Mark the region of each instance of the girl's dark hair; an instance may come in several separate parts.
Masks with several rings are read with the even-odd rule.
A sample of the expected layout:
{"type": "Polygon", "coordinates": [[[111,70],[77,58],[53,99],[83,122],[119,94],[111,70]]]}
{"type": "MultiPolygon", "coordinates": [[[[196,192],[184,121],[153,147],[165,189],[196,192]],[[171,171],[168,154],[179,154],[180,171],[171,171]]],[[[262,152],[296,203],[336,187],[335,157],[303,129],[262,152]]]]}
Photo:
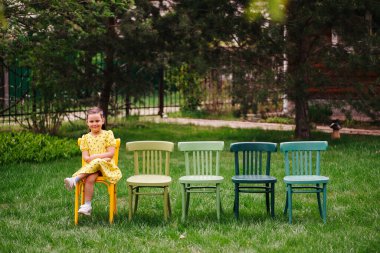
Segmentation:
{"type": "Polygon", "coordinates": [[[89,109],[88,109],[86,114],[86,118],[88,118],[88,115],[93,114],[97,114],[99,113],[103,119],[104,116],[103,111],[101,108],[97,107],[93,107],[89,109]]]}

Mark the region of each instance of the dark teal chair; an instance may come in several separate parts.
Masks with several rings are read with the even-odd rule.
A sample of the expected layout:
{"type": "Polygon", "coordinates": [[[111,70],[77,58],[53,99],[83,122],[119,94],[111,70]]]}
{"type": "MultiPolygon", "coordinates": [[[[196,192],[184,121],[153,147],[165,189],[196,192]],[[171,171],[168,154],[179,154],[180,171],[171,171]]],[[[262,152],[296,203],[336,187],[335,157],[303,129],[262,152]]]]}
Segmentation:
{"type": "Polygon", "coordinates": [[[266,199],[266,205],[267,211],[273,218],[275,215],[275,211],[274,207],[275,199],[275,184],[278,180],[274,177],[270,176],[270,171],[271,153],[276,151],[276,143],[264,142],[240,142],[230,144],[230,151],[234,152],[235,162],[235,176],[231,177],[235,187],[234,214],[238,220],[239,214],[239,193],[265,193],[266,199]]]}
{"type": "Polygon", "coordinates": [[[286,201],[284,213],[285,215],[289,208],[289,223],[292,223],[292,195],[299,193],[316,193],[319,211],[321,217],[326,224],[327,210],[327,184],[330,178],[320,175],[321,151],[325,151],[329,144],[325,141],[301,141],[299,142],[286,142],[280,144],[280,150],[284,153],[285,165],[285,173],[284,182],[286,186],[286,201]],[[321,205],[321,200],[320,196],[323,192],[323,205],[321,205]]]}

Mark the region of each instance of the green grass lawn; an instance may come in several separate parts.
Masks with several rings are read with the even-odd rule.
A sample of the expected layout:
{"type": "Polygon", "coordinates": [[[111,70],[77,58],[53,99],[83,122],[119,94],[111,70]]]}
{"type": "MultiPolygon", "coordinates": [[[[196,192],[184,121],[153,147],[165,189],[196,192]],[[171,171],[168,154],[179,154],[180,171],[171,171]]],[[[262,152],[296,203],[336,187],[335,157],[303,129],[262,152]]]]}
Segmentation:
{"type": "MultiPolygon", "coordinates": [[[[234,219],[232,208],[234,196],[233,185],[230,178],[233,174],[233,156],[228,150],[230,143],[240,141],[266,141],[279,142],[292,140],[292,132],[200,127],[133,122],[112,128],[116,137],[120,137],[122,141],[119,166],[124,174],[118,185],[118,213],[112,226],[108,222],[108,195],[104,185],[97,185],[93,202],[93,213],[91,217],[80,217],[79,225],[74,227],[74,193],[65,191],[62,180],[76,171],[80,164],[80,156],[45,163],[25,163],[0,166],[1,183],[0,188],[0,252],[181,252],[380,252],[380,228],[379,224],[380,198],[379,182],[380,178],[380,137],[366,136],[344,136],[338,141],[331,141],[328,134],[314,133],[314,140],[329,140],[329,149],[322,156],[322,173],[330,177],[328,197],[327,224],[323,224],[319,214],[315,195],[295,195],[293,202],[293,224],[289,226],[287,217],[282,214],[285,201],[285,187],[282,181],[284,175],[283,156],[279,151],[274,155],[272,163],[272,175],[278,178],[276,186],[276,216],[273,220],[266,212],[264,194],[241,195],[240,216],[239,222],[234,219]],[[216,221],[215,198],[212,194],[193,195],[187,222],[181,224],[181,194],[178,179],[184,172],[183,155],[175,149],[171,161],[171,175],[174,181],[170,191],[173,215],[167,223],[163,221],[162,199],[157,197],[141,196],[139,208],[132,222],[128,222],[126,178],[132,174],[132,162],[131,155],[125,153],[125,142],[136,140],[164,140],[168,141],[225,140],[225,149],[221,162],[221,173],[226,178],[222,186],[222,201],[224,212],[220,221],[216,221]]],[[[66,131],[65,136],[79,136],[80,129],[70,132],[66,131]]]]}

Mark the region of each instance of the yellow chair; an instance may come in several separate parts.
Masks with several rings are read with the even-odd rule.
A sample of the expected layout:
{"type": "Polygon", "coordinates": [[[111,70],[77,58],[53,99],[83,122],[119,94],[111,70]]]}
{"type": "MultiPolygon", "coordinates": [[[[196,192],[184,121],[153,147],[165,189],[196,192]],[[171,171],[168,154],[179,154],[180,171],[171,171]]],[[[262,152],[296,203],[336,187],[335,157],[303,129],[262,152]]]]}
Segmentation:
{"type": "Polygon", "coordinates": [[[169,215],[171,215],[171,209],[168,188],[172,181],[171,177],[169,175],[169,168],[170,154],[174,148],[174,143],[162,141],[137,141],[135,142],[130,142],[126,143],[126,151],[133,151],[134,163],[134,176],[132,176],[127,179],[127,183],[129,198],[129,212],[128,219],[131,220],[133,215],[137,210],[139,195],[162,195],[164,200],[164,219],[167,220],[169,215]],[[150,191],[140,191],[140,188],[159,188],[164,190],[162,191],[156,192],[150,191]]]}
{"type": "MultiPolygon", "coordinates": [[[[98,176],[96,180],[96,183],[101,183],[107,186],[108,191],[109,195],[109,204],[110,202],[109,211],[109,222],[112,224],[114,220],[114,214],[116,214],[117,210],[116,184],[108,182],[102,176],[98,176]]],[[[78,214],[79,202],[79,198],[81,198],[81,204],[84,204],[85,189],[84,184],[85,184],[85,180],[80,180],[77,184],[75,190],[75,197],[74,216],[75,226],[76,224],[77,226],[79,217],[78,214]]],[[[120,145],[120,141],[119,137],[116,141],[115,153],[112,159],[114,161],[115,165],[118,165],[118,161],[120,145]]],[[[78,138],[78,144],[80,147],[80,145],[82,138],[78,138]]],[[[86,165],[86,163],[82,158],[82,166],[86,165]]]]}

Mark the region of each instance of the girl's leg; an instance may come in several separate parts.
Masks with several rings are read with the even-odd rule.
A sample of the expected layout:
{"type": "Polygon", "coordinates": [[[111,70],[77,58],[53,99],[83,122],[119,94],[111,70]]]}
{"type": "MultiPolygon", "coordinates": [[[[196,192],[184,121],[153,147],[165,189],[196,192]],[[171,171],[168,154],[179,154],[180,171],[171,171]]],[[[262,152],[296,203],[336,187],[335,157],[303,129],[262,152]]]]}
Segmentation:
{"type": "Polygon", "coordinates": [[[75,188],[76,184],[81,180],[89,175],[89,174],[82,173],[82,174],[77,175],[77,176],[65,178],[64,181],[64,182],[66,189],[70,191],[74,188],[75,188]]]}
{"type": "Polygon", "coordinates": [[[94,172],[96,173],[88,174],[78,174],[79,178],[86,178],[85,182],[84,191],[84,195],[85,203],[79,207],[78,213],[86,215],[91,215],[91,211],[92,209],[91,204],[91,200],[93,195],[94,189],[94,185],[97,177],[100,175],[99,172],[94,172]]]}
{"type": "Polygon", "coordinates": [[[99,172],[95,172],[97,173],[90,174],[81,174],[77,176],[81,176],[84,175],[85,178],[86,176],[85,187],[85,202],[91,201],[93,196],[94,189],[94,185],[97,177],[99,176],[99,172]]]}
{"type": "Polygon", "coordinates": [[[83,174],[80,174],[75,177],[77,180],[77,181],[82,180],[82,179],[87,177],[88,176],[92,174],[81,173],[83,174]]]}

